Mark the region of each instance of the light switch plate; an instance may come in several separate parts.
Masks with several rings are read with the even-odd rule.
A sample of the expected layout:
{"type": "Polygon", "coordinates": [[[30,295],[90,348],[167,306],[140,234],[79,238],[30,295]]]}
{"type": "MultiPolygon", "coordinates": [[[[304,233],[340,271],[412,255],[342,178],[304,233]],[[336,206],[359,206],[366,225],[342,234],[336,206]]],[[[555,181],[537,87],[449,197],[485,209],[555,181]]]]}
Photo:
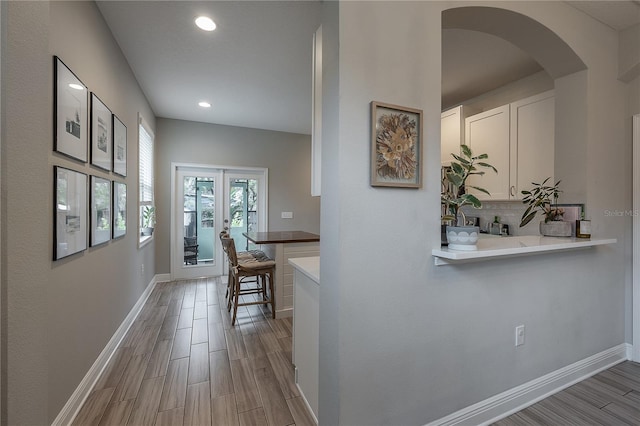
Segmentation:
{"type": "Polygon", "coordinates": [[[281,212],[281,218],[284,219],[292,219],[293,217],[293,212],[281,212]]]}

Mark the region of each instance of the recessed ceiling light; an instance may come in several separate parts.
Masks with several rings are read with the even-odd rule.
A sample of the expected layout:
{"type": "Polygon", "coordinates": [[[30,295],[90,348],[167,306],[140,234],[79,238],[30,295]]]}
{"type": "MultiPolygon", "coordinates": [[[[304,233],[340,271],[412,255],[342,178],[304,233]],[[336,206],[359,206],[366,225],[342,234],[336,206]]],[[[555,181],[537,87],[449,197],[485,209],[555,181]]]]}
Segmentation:
{"type": "Polygon", "coordinates": [[[85,88],[82,85],[74,83],[70,83],[69,86],[71,88],[77,90],[82,90],[85,88]]]}
{"type": "Polygon", "coordinates": [[[205,108],[210,108],[211,106],[210,102],[202,101],[198,103],[199,106],[205,108]]]}
{"type": "Polygon", "coordinates": [[[216,25],[214,21],[210,18],[205,16],[201,16],[195,19],[195,21],[196,25],[201,29],[205,31],[212,31],[216,29],[216,25]]]}

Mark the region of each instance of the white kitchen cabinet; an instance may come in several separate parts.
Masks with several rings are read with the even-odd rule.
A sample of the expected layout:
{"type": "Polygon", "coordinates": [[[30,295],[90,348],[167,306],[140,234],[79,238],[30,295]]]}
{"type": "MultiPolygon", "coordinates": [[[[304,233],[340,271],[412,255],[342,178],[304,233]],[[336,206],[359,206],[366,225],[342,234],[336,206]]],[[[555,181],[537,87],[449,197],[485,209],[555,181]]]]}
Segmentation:
{"type": "Polygon", "coordinates": [[[452,160],[451,153],[456,153],[457,155],[460,151],[460,146],[464,140],[464,125],[463,106],[458,106],[441,113],[441,166],[448,166],[452,160]]]}
{"type": "Polygon", "coordinates": [[[510,133],[511,141],[511,180],[510,199],[522,199],[521,191],[531,189],[533,182],[541,183],[546,177],[551,177],[550,184],[553,185],[555,140],[554,136],[555,112],[555,102],[553,90],[515,102],[510,105],[511,123],[510,133]]]}
{"type": "Polygon", "coordinates": [[[510,159],[509,151],[510,139],[509,135],[510,127],[510,111],[509,104],[468,117],[465,121],[465,142],[472,150],[475,155],[488,154],[487,162],[498,170],[498,174],[489,169],[484,169],[485,173],[483,176],[471,176],[468,181],[469,185],[483,188],[490,192],[490,197],[483,193],[469,189],[468,191],[482,199],[502,200],[509,199],[510,159]]]}
{"type": "Polygon", "coordinates": [[[531,182],[540,182],[549,176],[553,181],[554,171],[554,138],[555,110],[554,91],[549,91],[525,99],[468,117],[465,121],[465,143],[471,147],[475,156],[486,152],[489,157],[486,161],[498,170],[497,174],[490,170],[485,170],[485,176],[472,176],[469,184],[487,189],[492,196],[469,190],[483,200],[521,200],[521,191],[531,187],[531,182]]]}

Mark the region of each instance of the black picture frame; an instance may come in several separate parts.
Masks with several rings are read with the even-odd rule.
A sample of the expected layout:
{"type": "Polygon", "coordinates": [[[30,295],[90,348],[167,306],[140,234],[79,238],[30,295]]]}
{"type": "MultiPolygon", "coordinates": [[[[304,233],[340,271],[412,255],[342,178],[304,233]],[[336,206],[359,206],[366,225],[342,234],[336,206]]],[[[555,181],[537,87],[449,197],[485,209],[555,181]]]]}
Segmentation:
{"type": "Polygon", "coordinates": [[[54,237],[53,260],[56,261],[80,252],[86,250],[87,246],[87,174],[58,166],[54,166],[54,237]]]}
{"type": "Polygon", "coordinates": [[[111,171],[113,160],[112,156],[113,142],[113,123],[111,110],[102,102],[94,92],[91,95],[91,164],[106,171],[111,171]]]}
{"type": "Polygon", "coordinates": [[[85,163],[87,162],[89,126],[88,113],[88,89],[82,82],[64,63],[59,57],[54,56],[54,116],[53,120],[54,126],[54,151],[85,163]]]}
{"type": "Polygon", "coordinates": [[[127,186],[125,183],[114,181],[113,184],[113,201],[112,215],[113,217],[112,231],[113,240],[125,236],[127,229],[127,186]]]}
{"type": "Polygon", "coordinates": [[[113,118],[113,172],[118,175],[125,177],[127,176],[127,128],[118,117],[114,113],[113,118]]]}
{"type": "Polygon", "coordinates": [[[111,239],[111,226],[112,222],[111,215],[111,210],[112,200],[111,196],[112,184],[110,180],[100,177],[91,175],[91,219],[90,246],[95,246],[103,244],[107,242],[111,239]]]}

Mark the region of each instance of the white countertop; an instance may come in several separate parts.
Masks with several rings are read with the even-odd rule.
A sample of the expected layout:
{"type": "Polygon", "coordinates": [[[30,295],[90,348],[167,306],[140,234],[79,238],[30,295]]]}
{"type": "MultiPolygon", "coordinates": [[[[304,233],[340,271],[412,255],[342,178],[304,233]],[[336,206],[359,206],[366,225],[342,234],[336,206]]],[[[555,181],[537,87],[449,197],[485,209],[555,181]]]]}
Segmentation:
{"type": "Polygon", "coordinates": [[[316,256],[312,257],[290,258],[288,261],[293,267],[301,272],[312,280],[318,284],[320,283],[320,256],[316,256]]]}
{"type": "Polygon", "coordinates": [[[532,235],[528,236],[519,236],[492,238],[482,238],[478,240],[476,251],[463,251],[451,250],[445,247],[431,250],[436,265],[440,265],[460,263],[471,261],[489,260],[493,258],[524,255],[538,254],[553,251],[570,250],[617,243],[617,239],[592,238],[586,239],[563,237],[548,237],[532,235]]]}

